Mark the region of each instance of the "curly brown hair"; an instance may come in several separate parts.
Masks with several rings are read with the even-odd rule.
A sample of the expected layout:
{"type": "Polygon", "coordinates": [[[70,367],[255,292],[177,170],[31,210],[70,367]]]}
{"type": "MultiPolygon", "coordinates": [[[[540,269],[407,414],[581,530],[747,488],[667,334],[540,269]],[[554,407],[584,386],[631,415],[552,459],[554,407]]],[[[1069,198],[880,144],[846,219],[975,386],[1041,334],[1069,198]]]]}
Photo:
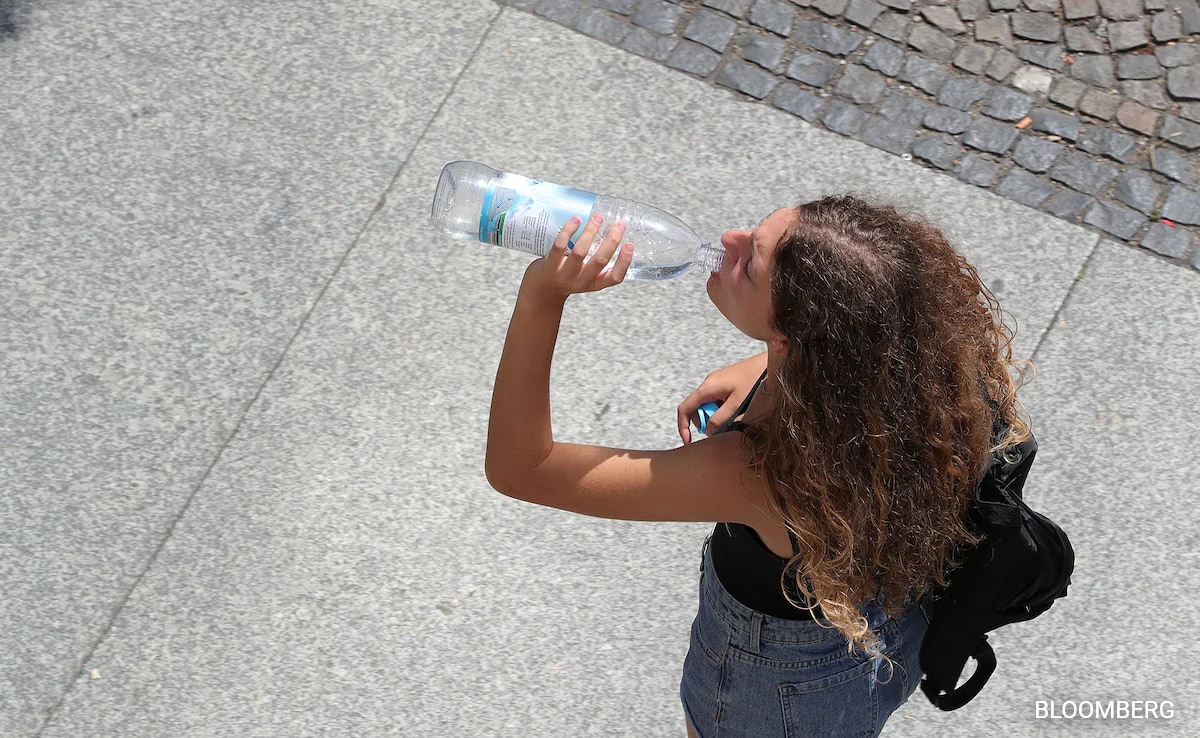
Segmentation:
{"type": "Polygon", "coordinates": [[[1031,430],[1018,411],[1017,385],[1008,369],[1034,365],[1026,360],[1014,360],[1001,306],[970,263],[954,249],[944,233],[922,216],[846,193],[799,205],[777,249],[771,286],[774,309],[772,328],[787,338],[787,351],[775,378],[774,411],[742,433],[751,470],[766,478],[772,492],[770,513],[798,537],[799,552],[785,567],[782,583],[787,599],[800,608],[818,604],[826,619],[855,645],[878,656],[878,640],[859,608],[876,599],[893,618],[934,586],[944,585],[957,553],[980,541],[968,524],[967,504],[991,454],[1027,439],[1031,430]],[[792,583],[805,603],[788,593],[792,583]]]}

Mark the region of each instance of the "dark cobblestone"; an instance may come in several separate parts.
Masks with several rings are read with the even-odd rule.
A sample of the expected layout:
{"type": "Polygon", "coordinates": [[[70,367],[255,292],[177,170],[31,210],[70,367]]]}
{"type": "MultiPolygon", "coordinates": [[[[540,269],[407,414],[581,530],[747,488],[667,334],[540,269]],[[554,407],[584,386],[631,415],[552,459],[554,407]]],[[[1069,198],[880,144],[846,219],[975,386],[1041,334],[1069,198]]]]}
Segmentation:
{"type": "Polygon", "coordinates": [[[739,36],[738,43],[742,50],[742,57],[771,71],[778,71],[786,49],[786,42],[782,39],[767,33],[749,31],[739,36]]]}
{"type": "Polygon", "coordinates": [[[998,154],[1006,153],[1015,140],[1019,132],[1015,127],[986,119],[981,118],[974,121],[968,128],[963,137],[963,143],[970,147],[991,153],[998,154]]]}
{"type": "Polygon", "coordinates": [[[866,120],[868,114],[858,107],[838,100],[832,100],[824,115],[822,121],[827,128],[841,134],[851,136],[855,134],[866,120]]]}
{"type": "Polygon", "coordinates": [[[1127,54],[1119,57],[1117,61],[1117,78],[1122,79],[1154,79],[1162,76],[1164,69],[1153,55],[1139,54],[1127,54]]]}
{"type": "Polygon", "coordinates": [[[678,43],[678,39],[667,36],[661,36],[642,28],[633,28],[622,44],[622,48],[633,53],[660,61],[666,61],[671,52],[678,43]]]}
{"type": "Polygon", "coordinates": [[[1164,110],[1168,108],[1168,101],[1161,85],[1157,82],[1139,81],[1130,80],[1120,82],[1121,94],[1127,98],[1149,107],[1164,110]]]}
{"type": "Polygon", "coordinates": [[[703,0],[703,5],[712,8],[722,11],[738,18],[744,18],[752,5],[754,0],[703,0]]]}
{"type": "Polygon", "coordinates": [[[1099,126],[1089,126],[1082,131],[1077,142],[1078,149],[1110,158],[1123,163],[1129,163],[1135,150],[1136,142],[1130,137],[1110,129],[1099,126]]]}
{"type": "Polygon", "coordinates": [[[1166,116],[1159,135],[1174,144],[1190,151],[1200,148],[1200,125],[1172,116],[1166,116]]]}
{"type": "Polygon", "coordinates": [[[913,127],[921,125],[926,115],[933,107],[931,103],[896,90],[891,90],[880,107],[879,114],[897,122],[913,127]]]}
{"type": "Polygon", "coordinates": [[[1169,13],[1160,13],[1153,16],[1151,23],[1151,36],[1157,41],[1161,43],[1179,39],[1182,32],[1181,22],[1177,15],[1169,13]]]}
{"type": "Polygon", "coordinates": [[[570,26],[578,15],[581,8],[578,0],[540,0],[536,7],[534,12],[539,15],[561,24],[570,26]]]}
{"type": "Polygon", "coordinates": [[[1184,228],[1172,227],[1162,223],[1153,223],[1141,241],[1141,245],[1158,253],[1171,258],[1180,258],[1185,257],[1191,240],[1184,228]]]}
{"type": "Polygon", "coordinates": [[[920,51],[928,57],[942,61],[950,61],[955,56],[956,46],[954,41],[945,34],[933,27],[925,24],[916,24],[910,29],[907,40],[909,45],[920,51]]]}
{"type": "Polygon", "coordinates": [[[939,103],[945,105],[965,111],[984,98],[992,88],[991,84],[976,79],[966,78],[954,78],[949,80],[940,88],[937,97],[939,103]]]}
{"type": "Polygon", "coordinates": [[[999,171],[999,165],[976,154],[966,154],[954,171],[960,179],[970,184],[982,187],[989,187],[995,179],[999,171]]]}
{"type": "Polygon", "coordinates": [[[1013,168],[995,189],[997,193],[1030,207],[1037,207],[1051,195],[1054,189],[1053,185],[1044,179],[1019,168],[1013,168]]]}
{"type": "Polygon", "coordinates": [[[1106,18],[1113,20],[1132,20],[1139,17],[1141,10],[1142,3],[1138,0],[1099,0],[1099,4],[1102,15],[1106,18]]]}
{"type": "Polygon", "coordinates": [[[966,130],[973,120],[972,116],[964,112],[947,107],[936,107],[923,118],[923,124],[929,128],[947,133],[958,134],[966,130]]]}
{"type": "Polygon", "coordinates": [[[983,44],[971,43],[963,47],[955,57],[953,62],[954,66],[974,74],[983,74],[992,60],[996,50],[983,44]]]}
{"type": "Polygon", "coordinates": [[[953,7],[934,5],[922,7],[919,12],[931,24],[946,34],[955,35],[965,33],[967,28],[958,15],[957,11],[953,7]]]}
{"type": "Polygon", "coordinates": [[[842,15],[848,7],[849,0],[813,0],[812,5],[823,13],[829,16],[834,17],[842,15]]]}
{"type": "Polygon", "coordinates": [[[904,42],[906,38],[910,25],[906,17],[895,13],[885,12],[870,26],[873,32],[897,42],[904,42]]]}
{"type": "Polygon", "coordinates": [[[1065,77],[1061,77],[1055,81],[1047,97],[1053,102],[1069,109],[1074,109],[1088,88],[1085,83],[1065,77]]]}
{"type": "Polygon", "coordinates": [[[1165,67],[1172,68],[1187,65],[1200,63],[1200,44],[1178,44],[1171,46],[1160,46],[1155,49],[1154,54],[1157,60],[1165,67]]]}
{"type": "Polygon", "coordinates": [[[633,18],[633,23],[660,34],[670,34],[674,32],[684,13],[685,8],[662,0],[644,0],[641,6],[633,18]]]}
{"type": "Polygon", "coordinates": [[[701,10],[695,14],[687,25],[683,34],[684,38],[700,43],[719,52],[723,52],[732,40],[737,30],[737,22],[726,16],[716,12],[701,10]]]}
{"type": "Polygon", "coordinates": [[[962,148],[955,138],[948,135],[939,133],[921,136],[913,143],[912,152],[914,157],[926,161],[940,169],[949,170],[955,166],[956,162],[963,154],[962,148]]]}
{"type": "Polygon", "coordinates": [[[837,61],[826,56],[800,51],[795,54],[787,70],[787,76],[813,86],[820,87],[828,83],[838,71],[839,67],[837,61]]]}
{"type": "Polygon", "coordinates": [[[1109,24],[1108,29],[1108,38],[1111,50],[1120,52],[1146,45],[1149,41],[1145,20],[1140,20],[1118,22],[1109,24]]]}
{"type": "Polygon", "coordinates": [[[1033,103],[1033,98],[1029,96],[1006,87],[994,86],[988,95],[981,111],[984,114],[1002,121],[1019,121],[1028,113],[1033,103]]]}
{"type": "Polygon", "coordinates": [[[586,8],[581,11],[575,24],[576,29],[589,36],[615,46],[619,44],[630,32],[628,24],[611,16],[603,10],[596,8],[586,8]]]}
{"type": "Polygon", "coordinates": [[[703,76],[710,74],[718,66],[722,56],[694,42],[682,41],[677,44],[668,57],[666,63],[673,68],[703,76]]]}
{"type": "Polygon", "coordinates": [[[1069,51],[1095,53],[1105,53],[1106,49],[1105,44],[1085,26],[1074,26],[1064,29],[1064,38],[1066,47],[1069,51]]]}
{"type": "Polygon", "coordinates": [[[1010,49],[1014,43],[1008,15],[981,18],[975,22],[975,37],[976,41],[995,43],[1010,49]]]}
{"type": "Polygon", "coordinates": [[[1017,56],[1006,49],[998,49],[994,55],[993,58],[986,71],[986,75],[997,81],[1004,81],[1017,70],[1021,66],[1021,62],[1017,56]]]}
{"type": "Polygon", "coordinates": [[[1180,223],[1190,225],[1200,225],[1200,194],[1179,185],[1173,185],[1170,189],[1166,200],[1161,210],[1161,217],[1180,223]]]}
{"type": "Polygon", "coordinates": [[[1043,205],[1044,210],[1058,217],[1070,220],[1074,220],[1078,215],[1094,201],[1091,197],[1072,190],[1060,190],[1043,205]]]}
{"type": "Polygon", "coordinates": [[[943,65],[916,55],[908,55],[900,79],[932,95],[937,93],[950,76],[950,70],[943,65]]]}
{"type": "Polygon", "coordinates": [[[1151,159],[1151,165],[1153,170],[1185,185],[1191,186],[1196,183],[1197,176],[1197,169],[1182,156],[1170,148],[1159,148],[1151,159]]]}
{"type": "Polygon", "coordinates": [[[1063,0],[1064,17],[1069,20],[1075,20],[1092,17],[1096,15],[1098,11],[1098,7],[1097,0],[1063,0]]]}
{"type": "Polygon", "coordinates": [[[884,117],[876,115],[869,117],[863,125],[859,133],[859,139],[865,143],[893,154],[899,155],[907,152],[915,136],[915,130],[884,117]]]}
{"type": "Polygon", "coordinates": [[[957,10],[961,18],[965,21],[973,21],[978,19],[984,17],[988,10],[986,0],[959,0],[957,4],[957,10]]]}
{"type": "Polygon", "coordinates": [[[845,13],[845,18],[849,21],[865,28],[869,28],[884,11],[885,6],[874,0],[851,0],[845,13]]]}
{"type": "Polygon", "coordinates": [[[1116,202],[1110,201],[1099,201],[1091,205],[1085,213],[1083,222],[1123,239],[1128,239],[1134,236],[1142,226],[1147,222],[1147,218],[1138,212],[1116,202]]]}
{"type": "Polygon", "coordinates": [[[1130,170],[1117,176],[1113,194],[1115,198],[1125,204],[1138,210],[1147,215],[1151,214],[1162,192],[1162,188],[1155,184],[1151,177],[1142,172],[1130,170]]]}
{"type": "Polygon", "coordinates": [[[1056,71],[1064,71],[1066,64],[1062,57],[1065,50],[1062,46],[1055,44],[1044,44],[1028,43],[1026,44],[1018,44],[1016,52],[1018,58],[1044,68],[1056,71]]]}
{"type": "Polygon", "coordinates": [[[1086,114],[1105,120],[1111,120],[1115,115],[1120,103],[1120,95],[1110,93],[1095,89],[1089,89],[1079,101],[1079,109],[1086,114]]]}
{"type": "Polygon", "coordinates": [[[1064,145],[1029,136],[1022,136],[1013,151],[1013,158],[1016,163],[1032,172],[1041,173],[1048,171],[1058,157],[1066,149],[1064,145]]]}
{"type": "Polygon", "coordinates": [[[1014,36],[1035,41],[1054,42],[1059,41],[1062,29],[1059,21],[1053,14],[1042,12],[1018,12],[1012,14],[1010,18],[1012,32],[1014,36]]]}
{"type": "Polygon", "coordinates": [[[1078,135],[1080,124],[1076,117],[1057,112],[1046,108],[1035,108],[1030,115],[1032,120],[1031,127],[1035,130],[1055,135],[1067,140],[1074,141],[1078,135]]]}
{"type": "Polygon", "coordinates": [[[716,79],[717,83],[744,93],[758,99],[766,98],[779,82],[776,76],[752,64],[736,60],[729,60],[723,66],[716,79]]]}
{"type": "Polygon", "coordinates": [[[1119,172],[1117,167],[1093,160],[1084,154],[1072,152],[1067,152],[1050,172],[1050,178],[1085,194],[1096,196],[1106,189],[1119,172]]]}
{"type": "Polygon", "coordinates": [[[838,56],[844,56],[856,50],[861,44],[864,38],[861,34],[820,21],[806,21],[797,25],[795,38],[802,43],[815,49],[838,56]]]}
{"type": "Polygon", "coordinates": [[[817,122],[820,117],[820,113],[825,101],[816,95],[802,89],[798,86],[790,83],[781,83],[773,95],[773,104],[777,107],[796,115],[810,122],[817,122]]]}
{"type": "Polygon", "coordinates": [[[756,0],[750,11],[749,19],[751,23],[771,31],[785,37],[789,35],[792,31],[795,7],[790,3],[779,0],[756,0]]]}
{"type": "Polygon", "coordinates": [[[598,8],[609,10],[624,15],[632,15],[636,9],[640,0],[589,0],[590,4],[598,8]]]}
{"type": "Polygon", "coordinates": [[[1075,58],[1074,62],[1070,67],[1069,72],[1071,76],[1089,84],[1104,88],[1112,87],[1116,81],[1114,74],[1112,61],[1107,55],[1090,55],[1075,58]]]}
{"type": "Polygon", "coordinates": [[[900,73],[904,60],[904,51],[898,46],[887,41],[877,40],[870,48],[861,60],[863,65],[893,77],[900,73]]]}
{"type": "Polygon", "coordinates": [[[878,73],[857,65],[848,65],[835,88],[835,93],[857,104],[867,104],[872,105],[878,101],[886,89],[886,79],[878,73]]]}

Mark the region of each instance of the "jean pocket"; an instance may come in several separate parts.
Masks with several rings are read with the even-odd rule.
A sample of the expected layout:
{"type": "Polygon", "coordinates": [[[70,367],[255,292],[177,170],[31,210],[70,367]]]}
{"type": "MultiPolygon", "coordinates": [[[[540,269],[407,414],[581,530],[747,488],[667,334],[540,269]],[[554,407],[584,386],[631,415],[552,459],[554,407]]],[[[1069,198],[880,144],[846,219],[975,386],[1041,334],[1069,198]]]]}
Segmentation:
{"type": "Polygon", "coordinates": [[[789,738],[798,738],[802,736],[874,736],[878,716],[879,688],[874,681],[874,665],[868,661],[853,665],[843,670],[806,681],[779,684],[779,694],[784,721],[785,735],[789,738]]]}

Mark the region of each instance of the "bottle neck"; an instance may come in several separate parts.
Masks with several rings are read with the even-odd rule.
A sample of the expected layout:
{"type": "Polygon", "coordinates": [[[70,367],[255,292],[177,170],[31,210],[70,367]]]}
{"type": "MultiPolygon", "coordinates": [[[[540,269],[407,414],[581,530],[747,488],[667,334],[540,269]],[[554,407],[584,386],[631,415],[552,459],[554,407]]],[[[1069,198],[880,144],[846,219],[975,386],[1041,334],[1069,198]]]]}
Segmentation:
{"type": "Polygon", "coordinates": [[[696,265],[705,271],[713,272],[719,271],[722,265],[725,253],[724,248],[718,243],[702,242],[697,257],[696,265]]]}

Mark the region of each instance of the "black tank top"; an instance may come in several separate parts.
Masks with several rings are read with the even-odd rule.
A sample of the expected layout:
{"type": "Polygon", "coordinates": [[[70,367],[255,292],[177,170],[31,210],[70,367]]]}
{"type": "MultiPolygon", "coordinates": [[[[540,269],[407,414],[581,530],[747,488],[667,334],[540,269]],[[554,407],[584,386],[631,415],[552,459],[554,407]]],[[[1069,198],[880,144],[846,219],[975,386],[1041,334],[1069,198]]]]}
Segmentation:
{"type": "MultiPolygon", "coordinates": [[[[823,619],[820,608],[815,606],[812,612],[797,608],[788,602],[783,593],[781,578],[787,560],[777,556],[766,546],[753,528],[739,523],[716,523],[710,543],[710,554],[718,580],[731,595],[745,606],[774,617],[795,620],[814,618],[823,619]]],[[[767,375],[765,371],[732,417],[737,418],[744,413],[767,375]]],[[[713,435],[744,428],[746,424],[732,420],[717,430],[713,435]]],[[[799,602],[804,602],[793,583],[789,583],[789,593],[799,602]]],[[[788,531],[793,553],[798,552],[798,545],[792,533],[788,531]]]]}

